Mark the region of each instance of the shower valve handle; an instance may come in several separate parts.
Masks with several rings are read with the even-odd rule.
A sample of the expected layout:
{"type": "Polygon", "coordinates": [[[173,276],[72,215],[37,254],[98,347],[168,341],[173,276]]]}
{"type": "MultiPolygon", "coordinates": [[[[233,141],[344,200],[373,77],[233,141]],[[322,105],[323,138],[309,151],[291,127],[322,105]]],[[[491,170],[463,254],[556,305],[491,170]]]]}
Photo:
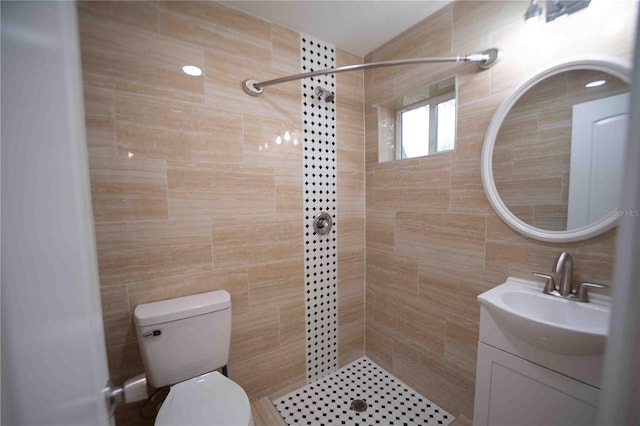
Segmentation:
{"type": "Polygon", "coordinates": [[[325,235],[329,233],[331,229],[333,224],[331,215],[326,212],[321,212],[314,216],[313,221],[313,227],[316,234],[321,235],[325,235]]]}

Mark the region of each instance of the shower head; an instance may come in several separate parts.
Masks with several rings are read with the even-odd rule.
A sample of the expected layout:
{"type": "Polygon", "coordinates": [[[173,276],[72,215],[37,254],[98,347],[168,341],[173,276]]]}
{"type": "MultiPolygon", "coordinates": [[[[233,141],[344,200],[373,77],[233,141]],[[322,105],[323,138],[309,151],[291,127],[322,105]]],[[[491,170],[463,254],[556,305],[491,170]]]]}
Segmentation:
{"type": "Polygon", "coordinates": [[[319,86],[318,85],[315,89],[315,94],[318,98],[323,100],[326,102],[333,102],[335,98],[335,94],[330,91],[319,86]]]}

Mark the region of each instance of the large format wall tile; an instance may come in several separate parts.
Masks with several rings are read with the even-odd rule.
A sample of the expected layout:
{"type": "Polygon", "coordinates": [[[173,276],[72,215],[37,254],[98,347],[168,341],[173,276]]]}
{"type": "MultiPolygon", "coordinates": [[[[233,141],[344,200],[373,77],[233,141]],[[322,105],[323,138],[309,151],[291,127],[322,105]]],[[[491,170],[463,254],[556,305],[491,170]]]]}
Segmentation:
{"type": "Polygon", "coordinates": [[[84,87],[84,103],[87,138],[87,144],[90,157],[105,156],[115,156],[116,152],[115,108],[113,98],[113,91],[106,89],[101,89],[90,87],[84,87]]]}
{"type": "Polygon", "coordinates": [[[275,212],[276,199],[275,194],[275,179],[273,169],[269,167],[259,167],[229,164],[216,165],[200,163],[169,162],[167,174],[169,197],[169,208],[171,217],[193,218],[197,217],[210,218],[219,218],[231,216],[241,210],[243,216],[252,213],[256,214],[261,212],[268,213],[275,212]]]}
{"type": "MultiPolygon", "coordinates": [[[[473,64],[441,64],[366,71],[364,75],[366,147],[366,354],[450,412],[472,418],[479,314],[477,295],[503,282],[508,275],[529,279],[532,271],[549,272],[557,255],[564,249],[574,255],[574,279],[610,283],[616,231],[580,243],[552,244],[535,241],[516,233],[495,215],[488,202],[481,182],[480,159],[484,135],[498,106],[523,80],[567,57],[609,54],[626,60],[631,57],[635,11],[631,3],[618,2],[614,8],[621,18],[616,32],[591,36],[579,28],[588,19],[583,11],[547,26],[533,39],[525,33],[522,17],[526,5],[518,1],[456,1],[367,55],[366,62],[432,55],[447,56],[498,47],[504,55],[490,71],[479,72],[473,64]],[[450,75],[457,74],[458,96],[456,151],[424,158],[378,163],[378,132],[376,104],[390,100],[450,75]],[[567,33],[567,26],[573,26],[584,36],[578,44],[567,33]]],[[[557,142],[567,134],[568,115],[557,110],[526,120],[528,110],[503,131],[510,144],[496,149],[493,172],[513,179],[500,191],[522,205],[526,201],[521,189],[539,184],[537,192],[528,193],[544,200],[562,200],[566,195],[565,174],[549,175],[552,165],[566,158],[567,150],[557,142]],[[521,143],[531,137],[532,131],[548,142],[534,147],[521,143]]],[[[562,220],[559,210],[549,203],[544,207],[515,206],[519,213],[540,224],[562,220]]],[[[563,81],[549,91],[559,94],[565,90],[563,81]]],[[[549,106],[548,97],[535,98],[535,104],[549,106]]]]}
{"type": "MultiPolygon", "coordinates": [[[[133,321],[133,310],[140,304],[220,289],[231,293],[233,318],[232,347],[229,363],[230,376],[243,386],[252,400],[299,386],[305,379],[305,333],[303,253],[302,110],[300,81],[269,87],[261,97],[248,96],[241,88],[242,81],[251,77],[260,81],[300,72],[300,34],[211,2],[91,2],[78,3],[88,146],[105,330],[111,376],[116,385],[143,371],[133,321]],[[203,69],[202,77],[184,75],[182,65],[196,65],[203,69]]],[[[340,366],[364,354],[364,264],[365,216],[363,72],[338,78],[341,93],[336,100],[341,129],[338,135],[338,202],[342,207],[338,255],[344,263],[344,275],[339,277],[340,341],[340,366]]],[[[139,425],[138,404],[117,409],[117,424],[139,425]]],[[[362,58],[337,50],[338,65],[362,62],[362,58]]]]}
{"type": "Polygon", "coordinates": [[[230,293],[232,301],[232,312],[233,316],[248,312],[248,275],[245,269],[238,268],[234,269],[226,269],[189,274],[176,275],[135,282],[127,283],[129,307],[133,311],[138,304],[155,302],[178,297],[221,289],[225,289],[230,293]]]}
{"type": "Polygon", "coordinates": [[[92,200],[95,208],[94,217],[95,222],[113,222],[131,220],[143,220],[164,219],[168,218],[167,199],[166,162],[151,160],[133,160],[109,157],[95,157],[90,160],[90,169],[92,200]]]}
{"type": "Polygon", "coordinates": [[[136,158],[148,158],[232,164],[241,164],[243,159],[242,142],[243,127],[242,116],[237,113],[232,113],[223,108],[219,108],[148,97],[125,95],[117,95],[115,101],[115,111],[117,122],[117,139],[118,155],[125,157],[135,154],[136,158]]]}
{"type": "Polygon", "coordinates": [[[133,25],[140,29],[151,32],[158,32],[158,7],[155,3],[143,2],[117,1],[88,1],[79,3],[80,12],[87,12],[98,18],[104,19],[106,21],[113,21],[125,24],[133,25]]]}
{"type": "MultiPolygon", "coordinates": [[[[204,82],[202,78],[192,78],[182,73],[182,66],[187,64],[204,67],[204,52],[203,48],[143,30],[133,25],[126,25],[89,12],[81,8],[80,13],[80,35],[84,84],[91,86],[101,87],[177,100],[204,103],[204,82]]],[[[129,12],[123,8],[122,13],[129,12]]]]}
{"type": "Polygon", "coordinates": [[[247,215],[235,217],[226,217],[217,219],[213,226],[213,260],[216,267],[249,266],[294,258],[302,262],[301,252],[303,243],[300,237],[302,226],[302,218],[298,215],[283,215],[262,214],[258,215],[247,215]]]}
{"type": "Polygon", "coordinates": [[[249,289],[249,305],[252,310],[264,306],[303,305],[304,301],[303,278],[303,265],[299,258],[292,258],[256,265],[252,265],[248,266],[248,271],[250,284],[249,289]]]}
{"type": "Polygon", "coordinates": [[[260,61],[270,61],[272,52],[271,37],[271,24],[243,13],[228,9],[221,5],[196,2],[160,2],[160,33],[171,37],[233,55],[250,57],[260,61]]]}
{"type": "Polygon", "coordinates": [[[203,222],[150,221],[133,222],[96,223],[95,227],[100,281],[102,286],[130,282],[181,274],[210,271],[212,266],[211,224],[203,222]]]}

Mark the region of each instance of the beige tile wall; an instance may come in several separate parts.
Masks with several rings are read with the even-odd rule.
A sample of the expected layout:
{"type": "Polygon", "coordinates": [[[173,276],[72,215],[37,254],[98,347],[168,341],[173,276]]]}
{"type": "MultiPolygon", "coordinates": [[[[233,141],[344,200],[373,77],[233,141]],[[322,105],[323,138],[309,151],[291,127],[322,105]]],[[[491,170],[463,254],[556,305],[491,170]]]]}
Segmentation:
{"type": "MultiPolygon", "coordinates": [[[[111,376],[117,384],[142,371],[130,313],[137,304],[221,288],[232,293],[234,317],[230,374],[254,399],[295,385],[304,379],[304,325],[302,259],[302,192],[300,147],[271,143],[284,130],[300,136],[300,94],[298,82],[271,87],[263,97],[249,98],[238,87],[244,78],[267,79],[299,71],[299,34],[211,3],[148,3],[90,2],[79,6],[87,130],[105,327],[111,376]],[[204,68],[203,78],[186,77],[180,70],[186,62],[204,68]]],[[[363,354],[366,318],[366,351],[370,357],[453,413],[472,414],[478,313],[477,294],[503,281],[507,275],[527,277],[531,270],[548,270],[558,251],[567,250],[575,255],[576,277],[610,282],[614,232],[583,243],[555,245],[536,242],[514,233],[493,214],[481,189],[479,160],[483,135],[498,104],[528,75],[566,57],[606,53],[621,58],[630,58],[633,4],[624,4],[619,33],[590,36],[586,27],[578,31],[574,27],[585,20],[577,15],[529,41],[522,33],[523,2],[456,2],[367,56],[366,61],[469,52],[495,45],[506,54],[492,70],[480,73],[470,64],[381,69],[337,75],[339,256],[339,328],[341,365],[363,354]],[[456,73],[459,80],[458,146],[455,153],[378,165],[375,104],[456,73]],[[580,34],[581,42],[572,42],[565,34],[580,34]],[[366,316],[363,302],[366,257],[366,316]],[[366,170],[366,256],[364,251],[366,170]]],[[[136,405],[119,410],[118,424],[136,424],[136,405]]],[[[338,50],[338,66],[362,59],[338,50]]]]}
{"type": "Polygon", "coordinates": [[[581,243],[561,244],[540,243],[515,233],[494,214],[485,197],[480,176],[480,156],[484,134],[497,107],[519,84],[535,73],[566,58],[607,55],[627,60],[631,59],[635,4],[629,1],[617,4],[612,12],[620,18],[609,27],[605,17],[598,18],[596,25],[586,11],[546,26],[542,32],[526,35],[522,16],[528,4],[521,1],[456,1],[379,48],[365,58],[366,62],[421,56],[447,56],[498,47],[503,53],[501,60],[489,71],[479,72],[473,64],[381,68],[365,72],[366,179],[367,227],[366,352],[368,356],[454,414],[472,416],[479,314],[478,294],[499,284],[509,275],[530,278],[530,271],[549,271],[557,254],[564,249],[574,255],[575,278],[610,283],[615,231],[581,243]],[[457,139],[456,151],[418,159],[378,163],[378,145],[376,103],[392,99],[422,85],[439,80],[456,73],[459,85],[457,139]]]}
{"type": "MultiPolygon", "coordinates": [[[[299,34],[210,2],[82,2],[78,6],[92,194],[103,309],[110,373],[115,384],[143,371],[132,321],[132,311],[138,304],[223,288],[232,293],[233,325],[229,370],[231,378],[240,384],[253,400],[305,381],[302,178],[301,144],[274,144],[275,137],[288,131],[301,142],[300,81],[269,87],[261,97],[250,97],[241,90],[240,82],[248,77],[263,80],[300,72],[299,34]],[[181,71],[185,63],[202,67],[203,77],[189,77],[181,71]]],[[[340,364],[364,355],[364,231],[365,204],[363,72],[338,75],[337,103],[338,137],[339,303],[340,364]]],[[[117,424],[137,424],[136,404],[118,409],[117,424]]],[[[363,60],[338,50],[338,66],[363,60]]]]}

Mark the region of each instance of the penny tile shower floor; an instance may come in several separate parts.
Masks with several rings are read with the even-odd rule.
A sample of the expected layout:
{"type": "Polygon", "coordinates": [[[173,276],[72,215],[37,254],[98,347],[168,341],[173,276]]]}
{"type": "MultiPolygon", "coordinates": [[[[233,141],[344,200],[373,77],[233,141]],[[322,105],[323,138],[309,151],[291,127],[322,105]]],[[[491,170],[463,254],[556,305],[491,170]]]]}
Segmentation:
{"type": "Polygon", "coordinates": [[[275,400],[274,404],[288,426],[298,425],[448,425],[456,418],[404,384],[369,359],[360,358],[329,375],[275,400]],[[366,405],[366,410],[359,413],[366,405]]]}

